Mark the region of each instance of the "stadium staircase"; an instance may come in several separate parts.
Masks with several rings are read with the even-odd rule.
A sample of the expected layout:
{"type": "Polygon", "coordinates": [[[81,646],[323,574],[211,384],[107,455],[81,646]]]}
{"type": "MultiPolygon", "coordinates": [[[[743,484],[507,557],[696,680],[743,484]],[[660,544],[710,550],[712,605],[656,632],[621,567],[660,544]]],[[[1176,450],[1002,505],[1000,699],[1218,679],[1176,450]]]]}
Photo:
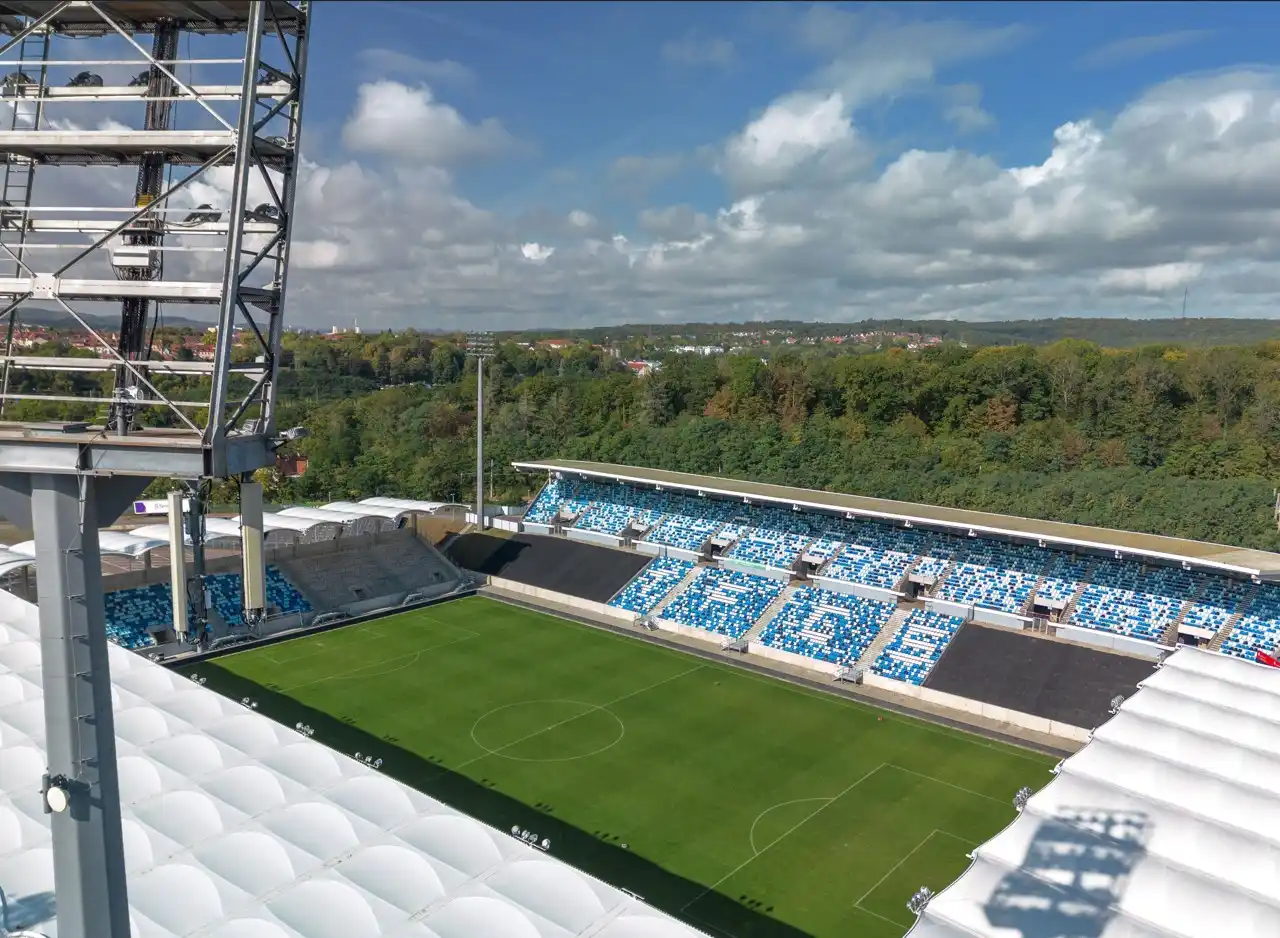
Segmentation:
{"type": "Polygon", "coordinates": [[[904,604],[898,607],[857,661],[851,666],[851,670],[864,669],[869,669],[876,660],[884,648],[888,645],[901,629],[913,610],[921,606],[908,605],[904,604]]]}
{"type": "Polygon", "coordinates": [[[900,580],[895,584],[894,589],[898,592],[907,592],[907,588],[912,575],[916,570],[924,555],[917,555],[907,565],[900,580]]]}
{"type": "Polygon", "coordinates": [[[1225,624],[1215,633],[1208,646],[1211,651],[1219,651],[1222,645],[1234,630],[1242,617],[1248,613],[1260,588],[1260,584],[1255,583],[1249,593],[1241,602],[1237,610],[1225,624]]]}
{"type": "Polygon", "coordinates": [[[822,564],[814,574],[816,576],[825,576],[827,570],[834,561],[842,554],[847,542],[842,541],[837,544],[836,549],[828,560],[822,564]]]}
{"type": "Polygon", "coordinates": [[[1096,565],[1096,561],[1090,564],[1079,580],[1075,590],[1065,606],[1058,621],[1064,624],[1069,623],[1073,617],[1075,608],[1080,598],[1092,579],[1096,565]]]}
{"type": "Polygon", "coordinates": [[[667,593],[658,604],[653,607],[648,616],[649,620],[660,618],[663,612],[675,599],[679,595],[690,586],[693,581],[705,567],[696,564],[690,572],[667,593]]]}
{"type": "MultiPolygon", "coordinates": [[[[660,526],[670,515],[663,513],[657,519],[652,522],[641,537],[631,537],[626,539],[628,546],[633,547],[638,542],[646,540],[650,534],[660,526]]],[[[635,530],[635,518],[633,517],[623,529],[624,532],[635,530]]]]}
{"type": "Polygon", "coordinates": [[[707,535],[702,542],[697,553],[704,556],[709,554],[711,542],[728,526],[728,522],[722,522],[707,535]]]}
{"type": "Polygon", "coordinates": [[[927,594],[933,597],[939,597],[942,588],[949,577],[958,565],[958,561],[952,560],[948,560],[935,582],[927,594]]]}
{"type": "Polygon", "coordinates": [[[1183,604],[1174,620],[1167,625],[1159,640],[1159,644],[1172,647],[1176,645],[1180,627],[1188,613],[1199,600],[1207,588],[1207,581],[1202,578],[1195,593],[1187,600],[1183,604]]]}
{"type": "Polygon", "coordinates": [[[748,631],[739,638],[722,645],[722,650],[745,651],[751,642],[761,635],[768,625],[778,614],[795,593],[796,587],[787,587],[779,595],[764,611],[748,631]]]}
{"type": "Polygon", "coordinates": [[[1035,604],[1035,600],[1043,586],[1048,576],[1048,572],[1050,568],[1051,560],[1047,559],[1025,602],[1019,611],[1021,615],[1030,616],[1035,604]]]}

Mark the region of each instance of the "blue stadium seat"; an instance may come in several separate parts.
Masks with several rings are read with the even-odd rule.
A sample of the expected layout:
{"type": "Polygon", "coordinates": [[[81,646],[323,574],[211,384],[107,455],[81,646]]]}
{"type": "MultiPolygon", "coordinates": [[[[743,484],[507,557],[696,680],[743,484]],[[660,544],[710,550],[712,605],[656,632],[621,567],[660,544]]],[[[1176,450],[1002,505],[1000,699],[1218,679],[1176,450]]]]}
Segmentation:
{"type": "Polygon", "coordinates": [[[1090,577],[1090,583],[1081,594],[1071,615],[1071,623],[1083,627],[1149,641],[1158,641],[1167,626],[1178,617],[1183,604],[1194,592],[1195,583],[1190,573],[1179,568],[1153,567],[1145,569],[1138,563],[1125,563],[1108,559],[1097,562],[1090,577]]]}
{"type": "Polygon", "coordinates": [[[1264,584],[1257,587],[1257,592],[1252,601],[1222,644],[1221,651],[1234,656],[1251,660],[1255,658],[1257,650],[1273,655],[1280,644],[1280,587],[1270,584],[1264,584]]]}
{"type": "Polygon", "coordinates": [[[647,615],[695,566],[692,562],[671,558],[655,558],[616,596],[610,601],[609,605],[642,615],[647,615]]]}
{"type": "Polygon", "coordinates": [[[1025,606],[1046,563],[1046,551],[1035,548],[982,541],[966,545],[938,592],[939,597],[952,602],[980,606],[1010,613],[1020,613],[1025,606]]]}
{"type": "Polygon", "coordinates": [[[1053,551],[1044,572],[1044,579],[1037,591],[1037,596],[1046,602],[1065,604],[1075,595],[1081,582],[1086,578],[1091,564],[1090,559],[1066,553],[1053,551]]]}
{"type": "Polygon", "coordinates": [[[872,666],[872,671],[880,676],[919,686],[923,684],[952,638],[963,624],[963,619],[916,608],[909,616],[893,639],[883,649],[872,666]]]}
{"type": "MultiPolygon", "coordinates": [[[[1194,596],[1184,618],[1188,624],[1217,631],[1236,614],[1249,595],[1249,586],[1221,578],[1205,578],[1174,567],[1143,567],[1139,562],[1074,556],[1060,551],[946,534],[771,506],[753,505],[597,481],[554,480],[548,483],[525,515],[530,522],[550,523],[561,515],[579,528],[618,535],[634,524],[651,543],[698,552],[713,537],[726,559],[787,570],[803,554],[819,560],[821,576],[883,589],[896,589],[910,569],[923,580],[942,578],[936,592],[941,599],[1017,614],[1024,612],[1033,595],[1052,606],[1065,606],[1075,597],[1069,624],[1154,642],[1194,596]]],[[[1270,624],[1280,618],[1280,602],[1273,607],[1268,593],[1260,596],[1240,622],[1230,647],[1242,654],[1278,639],[1270,624]]],[[[663,584],[661,568],[652,567],[651,580],[636,580],[634,591],[624,590],[615,603],[634,612],[654,606],[649,595],[663,584]]]]}
{"type": "Polygon", "coordinates": [[[784,589],[783,582],[740,572],[708,567],[702,569],[695,578],[663,611],[662,618],[684,626],[702,629],[736,639],[746,633],[784,589]]]}
{"type": "Polygon", "coordinates": [[[893,613],[896,605],[891,602],[871,600],[812,587],[799,587],[760,634],[760,642],[766,646],[833,664],[848,665],[858,660],[893,613]]]}
{"type": "MultiPolygon", "coordinates": [[[[109,640],[126,648],[133,649],[155,645],[151,631],[171,628],[173,593],[168,582],[106,593],[104,599],[106,627],[109,640]]],[[[244,624],[242,605],[241,575],[237,573],[206,575],[205,582],[216,610],[230,625],[239,626],[244,624]]],[[[285,613],[310,612],[310,604],[277,567],[269,565],[266,570],[266,596],[268,605],[285,613]]]]}
{"type": "Polygon", "coordinates": [[[1217,631],[1227,623],[1246,600],[1253,588],[1252,584],[1219,576],[1205,576],[1204,587],[1186,613],[1182,622],[1190,626],[1217,631]]]}
{"type": "Polygon", "coordinates": [[[903,578],[908,567],[918,554],[918,540],[910,532],[881,525],[860,522],[851,524],[844,548],[821,572],[823,576],[884,589],[894,589],[903,578]]]}

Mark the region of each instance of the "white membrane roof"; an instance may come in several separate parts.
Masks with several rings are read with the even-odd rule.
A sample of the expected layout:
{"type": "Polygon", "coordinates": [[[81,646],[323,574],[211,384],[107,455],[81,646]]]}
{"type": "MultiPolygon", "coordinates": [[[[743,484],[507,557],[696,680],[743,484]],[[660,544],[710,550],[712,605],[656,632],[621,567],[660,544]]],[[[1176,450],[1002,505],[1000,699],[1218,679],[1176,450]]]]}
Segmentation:
{"type": "Polygon", "coordinates": [[[1280,934],[1280,670],[1187,646],[1171,655],[1093,736],[1087,745],[1060,765],[1055,779],[1032,797],[1015,822],[973,853],[973,865],[954,883],[931,900],[909,938],[1228,938],[1272,938],[1280,934]]]}
{"type": "MultiPolygon", "coordinates": [[[[128,651],[112,646],[110,653],[130,905],[135,938],[630,938],[696,938],[697,932],[644,903],[325,746],[128,651]]],[[[0,591],[0,883],[11,909],[48,909],[54,905],[50,837],[38,790],[45,763],[40,649],[35,607],[0,591]]],[[[56,921],[24,921],[18,923],[57,938],[56,921]]]]}

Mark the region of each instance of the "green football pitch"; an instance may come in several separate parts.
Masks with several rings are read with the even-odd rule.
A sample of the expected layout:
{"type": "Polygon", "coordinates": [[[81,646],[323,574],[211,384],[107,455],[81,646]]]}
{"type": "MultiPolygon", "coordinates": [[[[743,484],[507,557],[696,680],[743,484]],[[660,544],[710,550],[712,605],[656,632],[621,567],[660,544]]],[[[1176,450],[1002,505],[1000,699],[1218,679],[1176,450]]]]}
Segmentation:
{"type": "Polygon", "coordinates": [[[964,870],[967,853],[1013,820],[1012,796],[1022,786],[1046,784],[1054,758],[883,711],[646,642],[483,598],[474,597],[230,655],[194,667],[210,686],[238,699],[252,696],[261,711],[292,727],[300,720],[334,749],[382,758],[382,771],[504,831],[520,828],[549,839],[551,853],[717,936],[900,938],[913,921],[904,904],[921,884],[939,891],[964,870]]]}

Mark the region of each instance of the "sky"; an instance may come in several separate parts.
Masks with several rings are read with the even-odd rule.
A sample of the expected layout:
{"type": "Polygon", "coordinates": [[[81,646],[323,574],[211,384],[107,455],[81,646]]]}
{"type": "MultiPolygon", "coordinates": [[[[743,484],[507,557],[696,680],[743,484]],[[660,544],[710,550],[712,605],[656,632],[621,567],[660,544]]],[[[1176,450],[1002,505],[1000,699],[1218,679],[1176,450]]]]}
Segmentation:
{"type": "Polygon", "coordinates": [[[945,3],[873,4],[336,2],[315,2],[288,315],[290,325],[443,328],[577,327],[607,323],[904,318],[989,320],[1069,316],[1177,316],[1233,316],[1275,316],[1280,277],[1280,76],[1274,42],[1280,7],[1263,3],[945,3]]]}

